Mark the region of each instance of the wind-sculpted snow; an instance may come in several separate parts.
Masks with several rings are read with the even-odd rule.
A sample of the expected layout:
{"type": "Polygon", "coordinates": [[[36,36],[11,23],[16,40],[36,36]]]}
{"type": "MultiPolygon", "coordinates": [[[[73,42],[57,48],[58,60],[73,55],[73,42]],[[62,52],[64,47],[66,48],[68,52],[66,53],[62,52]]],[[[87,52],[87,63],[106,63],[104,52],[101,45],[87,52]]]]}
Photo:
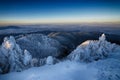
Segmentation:
{"type": "Polygon", "coordinates": [[[67,57],[72,60],[86,62],[90,62],[96,60],[102,59],[106,57],[111,53],[115,52],[115,50],[117,46],[117,45],[111,43],[107,41],[106,42],[106,38],[104,34],[102,34],[102,36],[98,39],[100,40],[88,40],[84,42],[80,45],[73,51],[72,50],[71,54],[67,57]]]}
{"type": "Polygon", "coordinates": [[[50,56],[58,57],[60,55],[64,53],[64,49],[63,49],[61,44],[56,40],[41,34],[29,34],[31,35],[27,35],[17,39],[17,43],[19,44],[22,49],[27,49],[32,55],[32,57],[37,58],[44,58],[50,56]]]}

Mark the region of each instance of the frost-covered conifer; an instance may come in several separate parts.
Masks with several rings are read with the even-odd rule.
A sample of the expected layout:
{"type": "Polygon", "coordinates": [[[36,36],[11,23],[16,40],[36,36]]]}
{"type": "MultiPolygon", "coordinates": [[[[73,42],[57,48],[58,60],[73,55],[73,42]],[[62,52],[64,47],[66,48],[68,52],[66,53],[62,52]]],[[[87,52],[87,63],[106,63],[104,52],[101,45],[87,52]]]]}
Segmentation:
{"type": "Polygon", "coordinates": [[[102,59],[106,57],[114,50],[115,46],[116,45],[109,43],[111,42],[106,41],[106,37],[105,34],[102,34],[99,39],[98,41],[90,40],[88,40],[84,42],[73,51],[72,51],[70,55],[68,55],[68,58],[72,60],[82,61],[89,62],[96,60],[102,59]]]}
{"type": "Polygon", "coordinates": [[[23,51],[16,42],[14,37],[12,36],[8,37],[6,37],[4,38],[4,42],[3,42],[1,47],[0,50],[0,65],[2,70],[2,74],[3,73],[14,71],[21,71],[27,67],[26,65],[28,64],[31,58],[31,55],[30,54],[26,49],[23,53],[23,51]]]}
{"type": "Polygon", "coordinates": [[[30,53],[26,50],[24,50],[24,63],[25,65],[29,65],[31,63],[32,57],[30,53]]]}

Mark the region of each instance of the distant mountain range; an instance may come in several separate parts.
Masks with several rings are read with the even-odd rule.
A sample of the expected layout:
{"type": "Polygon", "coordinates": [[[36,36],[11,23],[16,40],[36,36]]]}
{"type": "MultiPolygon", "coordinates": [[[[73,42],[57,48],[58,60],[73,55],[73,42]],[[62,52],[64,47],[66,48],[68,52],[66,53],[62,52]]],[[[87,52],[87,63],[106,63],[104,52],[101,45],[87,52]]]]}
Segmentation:
{"type": "Polygon", "coordinates": [[[7,26],[3,27],[4,26],[0,27],[0,30],[5,29],[20,29],[20,27],[16,26],[7,26]]]}

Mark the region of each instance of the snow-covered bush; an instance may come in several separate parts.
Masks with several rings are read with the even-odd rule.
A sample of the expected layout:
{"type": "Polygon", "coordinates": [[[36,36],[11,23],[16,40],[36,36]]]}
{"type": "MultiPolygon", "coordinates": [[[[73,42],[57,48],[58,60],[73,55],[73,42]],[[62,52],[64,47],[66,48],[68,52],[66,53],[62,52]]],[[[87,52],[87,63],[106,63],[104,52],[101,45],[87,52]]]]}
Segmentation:
{"type": "Polygon", "coordinates": [[[38,66],[42,66],[46,64],[46,59],[48,58],[42,58],[44,59],[39,59],[39,61],[38,66]]]}
{"type": "Polygon", "coordinates": [[[51,65],[54,63],[54,60],[52,56],[48,56],[46,60],[46,64],[51,65]]]}
{"type": "Polygon", "coordinates": [[[39,59],[35,58],[34,57],[31,61],[31,66],[33,66],[37,67],[42,66],[46,64],[46,58],[39,59]]]}
{"type": "Polygon", "coordinates": [[[49,57],[39,59],[35,58],[34,57],[31,61],[31,66],[36,66],[37,67],[45,65],[45,64],[50,65],[60,62],[59,61],[57,58],[51,56],[47,56],[49,57]]]}
{"type": "Polygon", "coordinates": [[[31,65],[34,66],[38,67],[41,66],[46,65],[44,64],[51,65],[59,62],[59,60],[54,57],[50,56],[47,56],[49,57],[39,59],[35,58],[34,57],[31,61],[31,65]]]}
{"type": "Polygon", "coordinates": [[[73,51],[72,51],[70,55],[68,55],[68,58],[72,60],[79,61],[91,62],[92,61],[102,59],[106,57],[112,52],[114,51],[115,45],[116,44],[111,44],[110,42],[106,41],[106,39],[105,34],[101,34],[103,35],[98,39],[100,40],[88,40],[84,42],[73,51]]]}
{"type": "Polygon", "coordinates": [[[31,66],[38,66],[38,59],[37,58],[33,58],[31,61],[31,66]]]}

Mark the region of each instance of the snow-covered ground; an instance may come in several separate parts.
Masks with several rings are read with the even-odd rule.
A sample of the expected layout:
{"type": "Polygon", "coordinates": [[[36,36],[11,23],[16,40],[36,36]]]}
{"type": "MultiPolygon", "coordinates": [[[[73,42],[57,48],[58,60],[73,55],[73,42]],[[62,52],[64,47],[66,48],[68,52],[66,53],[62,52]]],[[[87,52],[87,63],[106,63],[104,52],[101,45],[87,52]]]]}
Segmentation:
{"type": "MultiPolygon", "coordinates": [[[[90,63],[81,63],[73,61],[69,61],[69,60],[58,63],[54,65],[47,65],[40,67],[34,67],[27,70],[25,70],[21,72],[13,72],[3,75],[0,76],[0,80],[120,80],[120,60],[118,59],[114,59],[115,57],[114,58],[110,58],[102,60],[97,61],[90,63]]],[[[119,56],[120,58],[120,55],[119,56]]]]}
{"type": "Polygon", "coordinates": [[[42,67],[36,67],[26,70],[22,72],[14,72],[0,76],[0,80],[96,80],[97,70],[97,69],[92,67],[88,67],[88,64],[79,63],[77,62],[65,61],[54,65],[46,65],[42,67]]]}

